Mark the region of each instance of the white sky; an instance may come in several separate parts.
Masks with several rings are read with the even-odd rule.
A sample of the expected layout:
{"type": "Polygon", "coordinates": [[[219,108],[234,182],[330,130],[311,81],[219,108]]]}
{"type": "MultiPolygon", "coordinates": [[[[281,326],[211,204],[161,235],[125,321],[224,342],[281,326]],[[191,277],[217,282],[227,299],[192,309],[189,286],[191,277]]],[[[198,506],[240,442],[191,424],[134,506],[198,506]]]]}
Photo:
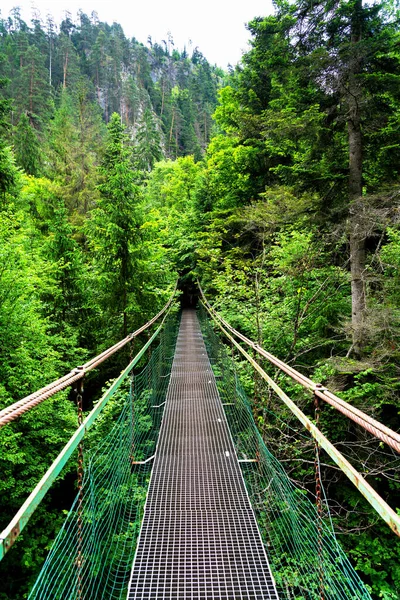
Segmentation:
{"type": "Polygon", "coordinates": [[[11,8],[19,6],[22,12],[22,17],[29,25],[32,13],[32,6],[37,6],[43,20],[50,12],[58,25],[68,9],[74,18],[80,8],[89,16],[94,9],[98,14],[100,20],[110,24],[115,21],[121,24],[126,36],[135,38],[146,44],[149,34],[154,42],[164,40],[170,30],[176,46],[181,51],[186,44],[188,51],[197,46],[210,63],[215,63],[225,69],[228,63],[234,65],[240,59],[242,52],[246,50],[249,37],[245,24],[256,16],[265,16],[273,12],[271,0],[217,0],[146,0],[50,0],[1,0],[0,7],[2,18],[7,17],[11,8]],[[192,40],[193,45],[189,49],[188,40],[192,40]]]}

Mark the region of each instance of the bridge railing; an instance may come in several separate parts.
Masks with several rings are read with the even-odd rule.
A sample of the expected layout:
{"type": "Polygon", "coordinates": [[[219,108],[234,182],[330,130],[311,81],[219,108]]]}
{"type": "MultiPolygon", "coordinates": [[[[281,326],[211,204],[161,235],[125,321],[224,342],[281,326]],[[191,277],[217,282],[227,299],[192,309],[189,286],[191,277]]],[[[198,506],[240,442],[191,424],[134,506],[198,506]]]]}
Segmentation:
{"type": "Polygon", "coordinates": [[[303,374],[262,348],[262,347],[239,332],[218,314],[208,302],[200,285],[199,287],[204,304],[214,319],[224,326],[226,330],[246,344],[261,356],[277,367],[288,375],[295,381],[332,406],[347,417],[355,422],[376,437],[400,453],[400,434],[392,430],[370,416],[348,403],[331,392],[323,385],[314,382],[303,374]]]}
{"type": "Polygon", "coordinates": [[[326,390],[323,386],[316,384],[296,371],[291,367],[264,350],[232,327],[212,308],[199,284],[203,305],[213,320],[223,333],[260,375],[310,433],[317,442],[328,454],[337,465],[357,488],[373,508],[388,525],[396,535],[400,536],[400,517],[349,462],[343,455],[324,435],[250,355],[242,347],[234,338],[234,335],[247,344],[257,352],[312,392],[316,396],[328,401],[344,414],[365,428],[371,433],[398,451],[400,436],[396,433],[326,390]],[[333,404],[332,397],[335,401],[333,404]]]}
{"type": "MultiPolygon", "coordinates": [[[[234,347],[224,342],[203,308],[200,312],[200,320],[208,353],[240,466],[268,556],[280,599],[291,600],[298,598],[305,600],[371,600],[371,596],[338,543],[332,525],[329,508],[321,485],[321,502],[319,506],[311,501],[310,496],[288,476],[281,463],[270,451],[268,442],[264,440],[254,421],[260,413],[260,405],[255,408],[246,395],[237,372],[234,347]]],[[[280,435],[288,435],[292,430],[286,418],[278,422],[280,435]]],[[[312,449],[312,438],[305,432],[302,453],[308,448],[312,449]]],[[[317,455],[315,468],[320,468],[317,455]]]]}
{"type": "Polygon", "coordinates": [[[153,351],[147,365],[137,373],[125,379],[98,419],[97,424],[87,436],[84,473],[81,487],[60,531],[55,540],[32,590],[28,600],[102,598],[121,600],[126,596],[135,551],[160,427],[163,414],[176,339],[177,320],[172,314],[166,321],[157,346],[153,351]]]}
{"type": "Polygon", "coordinates": [[[0,427],[6,425],[33,408],[43,401],[49,398],[64,389],[83,379],[86,373],[93,370],[128,344],[136,337],[149,328],[162,316],[168,311],[176,294],[177,284],[168,301],[158,314],[138,329],[84,364],[75,368],[69,373],[54,381],[37,391],[16,402],[0,411],[0,427]]]}
{"type": "MultiPolygon", "coordinates": [[[[8,525],[0,534],[0,561],[13,545],[37,508],[75,451],[80,447],[87,431],[91,428],[116,392],[138,364],[147,351],[163,330],[164,325],[173,305],[175,292],[159,314],[138,330],[108,350],[88,363],[90,365],[88,370],[96,366],[121,348],[121,343],[126,344],[135,336],[149,327],[162,316],[162,321],[154,333],[104,394],[80,425],[58,456],[8,525]]],[[[49,384],[47,391],[39,394],[35,399],[33,405],[29,402],[20,406],[14,411],[7,413],[15,418],[20,415],[15,412],[30,410],[33,406],[61,390],[57,382],[52,382],[56,385],[49,384]]],[[[63,388],[71,384],[71,379],[66,376],[62,381],[63,388]]],[[[82,369],[75,379],[82,379],[86,370],[82,369]]]]}

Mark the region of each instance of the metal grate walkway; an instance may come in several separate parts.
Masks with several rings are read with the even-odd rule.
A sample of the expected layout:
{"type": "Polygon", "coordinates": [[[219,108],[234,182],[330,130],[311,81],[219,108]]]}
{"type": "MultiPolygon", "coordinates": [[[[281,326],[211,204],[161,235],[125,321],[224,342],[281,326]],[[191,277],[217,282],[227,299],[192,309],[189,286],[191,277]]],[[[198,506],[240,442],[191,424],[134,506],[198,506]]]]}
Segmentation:
{"type": "Polygon", "coordinates": [[[167,401],[146,503],[145,512],[132,572],[128,595],[128,599],[273,599],[278,598],[265,551],[245,487],[195,312],[188,310],[183,312],[167,397],[167,401]]]}

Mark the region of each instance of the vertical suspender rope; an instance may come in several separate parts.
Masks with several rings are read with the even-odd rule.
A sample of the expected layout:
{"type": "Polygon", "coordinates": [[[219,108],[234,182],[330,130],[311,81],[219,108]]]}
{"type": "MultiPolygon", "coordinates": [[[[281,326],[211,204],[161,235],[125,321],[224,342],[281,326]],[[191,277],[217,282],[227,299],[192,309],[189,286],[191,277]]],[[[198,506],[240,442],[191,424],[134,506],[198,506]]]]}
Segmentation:
{"type": "MultiPolygon", "coordinates": [[[[131,415],[131,442],[130,457],[131,465],[133,465],[135,460],[134,433],[135,433],[135,413],[134,408],[135,386],[135,377],[134,372],[132,369],[130,380],[130,401],[131,407],[130,405],[131,415]]],[[[133,355],[134,347],[134,341],[132,340],[130,347],[130,362],[133,355]]]]}
{"type": "MultiPolygon", "coordinates": [[[[315,438],[315,470],[316,492],[317,521],[318,537],[317,543],[318,545],[318,563],[320,586],[320,600],[324,600],[324,580],[323,557],[323,541],[322,537],[323,533],[322,525],[323,521],[323,512],[321,488],[320,454],[320,446],[318,440],[315,438]]],[[[315,393],[314,396],[315,418],[317,428],[319,428],[320,416],[320,406],[318,397],[315,393]]]]}
{"type": "MultiPolygon", "coordinates": [[[[78,464],[77,473],[78,495],[77,522],[77,593],[77,600],[81,600],[83,597],[82,582],[82,568],[83,562],[82,547],[83,543],[82,534],[83,525],[82,521],[83,487],[83,481],[84,469],[83,462],[84,458],[83,454],[84,448],[84,439],[83,437],[78,446],[78,464]]],[[[78,382],[76,399],[78,415],[78,427],[82,426],[83,420],[83,378],[78,382]]]]}

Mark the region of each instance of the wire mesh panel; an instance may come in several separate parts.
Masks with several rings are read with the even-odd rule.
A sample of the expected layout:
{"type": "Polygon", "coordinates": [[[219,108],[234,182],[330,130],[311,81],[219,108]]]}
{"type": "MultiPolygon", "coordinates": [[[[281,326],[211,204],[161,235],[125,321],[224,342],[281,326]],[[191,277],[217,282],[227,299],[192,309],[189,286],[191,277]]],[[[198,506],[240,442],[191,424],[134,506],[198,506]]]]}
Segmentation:
{"type": "Polygon", "coordinates": [[[265,551],[244,483],[214,377],[200,330],[195,311],[183,311],[167,397],[167,402],[156,455],[128,596],[129,600],[144,599],[203,599],[208,598],[231,599],[278,599],[265,551]]]}
{"type": "Polygon", "coordinates": [[[29,599],[123,599],[140,599],[217,598],[221,599],[282,598],[289,600],[370,600],[370,596],[337,543],[329,521],[321,523],[315,508],[291,482],[280,464],[267,449],[254,423],[251,407],[237,378],[233,362],[207,319],[201,318],[205,344],[194,311],[185,311],[183,317],[171,372],[175,340],[173,322],[167,324],[159,346],[143,371],[128,382],[124,393],[119,391],[108,404],[85,443],[91,450],[85,452],[85,470],[82,492],[77,498],[56,540],[29,599]]]}
{"type": "Polygon", "coordinates": [[[308,499],[302,490],[294,486],[280,463],[268,450],[256,426],[251,406],[237,376],[234,363],[227,348],[215,333],[205,312],[200,310],[200,319],[203,334],[234,443],[248,491],[268,553],[269,560],[275,579],[279,596],[288,600],[370,600],[370,595],[337,542],[328,513],[322,522],[315,506],[308,499]]]}
{"type": "Polygon", "coordinates": [[[97,421],[96,427],[90,431],[86,440],[85,462],[83,486],[74,503],[29,596],[29,600],[125,599],[151,472],[151,458],[154,454],[163,413],[176,337],[176,322],[171,318],[166,322],[159,344],[147,365],[141,372],[126,381],[125,390],[122,385],[97,421]]]}

